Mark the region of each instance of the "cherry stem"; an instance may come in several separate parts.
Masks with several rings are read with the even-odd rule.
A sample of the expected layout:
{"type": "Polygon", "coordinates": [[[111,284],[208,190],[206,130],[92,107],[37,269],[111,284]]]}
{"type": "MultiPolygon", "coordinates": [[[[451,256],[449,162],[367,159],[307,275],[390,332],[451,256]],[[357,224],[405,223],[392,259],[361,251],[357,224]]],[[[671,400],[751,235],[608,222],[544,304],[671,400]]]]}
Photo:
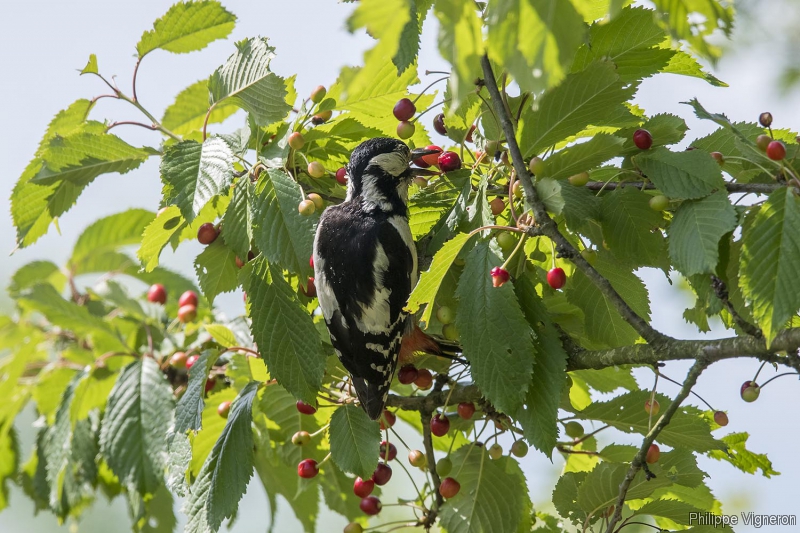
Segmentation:
{"type": "Polygon", "coordinates": [[[227,352],[237,351],[241,351],[253,356],[260,358],[260,354],[256,351],[249,348],[244,347],[240,346],[233,346],[227,348],[219,353],[221,355],[227,352]]]}
{"type": "Polygon", "coordinates": [[[581,443],[597,434],[598,433],[610,427],[609,425],[606,425],[602,427],[589,433],[584,435],[578,439],[574,440],[571,445],[576,445],[581,443]]]}
{"type": "Polygon", "coordinates": [[[106,128],[106,132],[118,126],[125,125],[133,125],[141,127],[153,131],[157,131],[159,128],[155,125],[148,125],[140,122],[134,121],[115,121],[106,128]]]}
{"type": "Polygon", "coordinates": [[[308,436],[312,437],[311,438],[315,437],[325,432],[330,426],[330,424],[327,424],[321,428],[308,436]]]}
{"type": "Polygon", "coordinates": [[[204,119],[202,131],[203,136],[203,140],[205,141],[207,137],[207,127],[210,116],[210,115],[212,111],[216,105],[216,101],[215,103],[211,105],[208,109],[204,119]]]}
{"type": "Polygon", "coordinates": [[[653,410],[653,406],[655,399],[655,395],[658,383],[659,376],[660,376],[659,372],[656,372],[653,386],[651,391],[650,400],[650,407],[648,415],[648,433],[652,427],[653,410]]]}
{"type": "MultiPolygon", "coordinates": [[[[421,492],[418,487],[413,477],[410,472],[400,460],[398,459],[396,462],[405,472],[410,480],[419,499],[419,501],[423,501],[424,499],[421,492]]],[[[386,453],[388,458],[388,446],[386,453]]]]}
{"type": "Polygon", "coordinates": [[[635,521],[626,521],[615,531],[618,532],[625,527],[629,525],[642,525],[650,527],[654,529],[659,532],[667,531],[657,526],[643,522],[635,521]]]}
{"type": "Polygon", "coordinates": [[[759,389],[763,389],[767,384],[781,377],[792,375],[800,375],[800,373],[794,372],[788,372],[780,374],[779,374],[771,378],[758,387],[759,389]]]}
{"type": "Polygon", "coordinates": [[[425,75],[437,74],[441,74],[446,75],[449,77],[450,76],[450,72],[444,71],[438,71],[430,70],[426,70],[425,73],[425,75]]]}
{"type": "Polygon", "coordinates": [[[527,234],[523,233],[517,244],[512,252],[506,260],[501,267],[502,269],[506,269],[508,264],[517,254],[520,248],[524,247],[524,244],[527,239],[527,234]]]}
{"type": "Polygon", "coordinates": [[[331,457],[331,453],[329,452],[323,459],[323,460],[318,463],[317,462],[317,467],[321,466],[327,462],[331,457]]]}
{"type": "Polygon", "coordinates": [[[412,102],[414,104],[424,95],[426,91],[436,84],[449,78],[449,74],[446,76],[438,79],[431,83],[420,92],[417,96],[412,102]]]}
{"type": "MultiPolygon", "coordinates": [[[[702,397],[698,394],[692,390],[691,393],[693,395],[703,402],[710,410],[715,411],[717,410],[712,406],[702,397]]],[[[670,378],[662,373],[656,369],[656,376],[659,376],[679,386],[683,385],[679,382],[670,378]]]]}
{"type": "Polygon", "coordinates": [[[445,103],[450,101],[450,99],[445,99],[433,104],[429,107],[423,111],[421,112],[415,117],[410,121],[412,122],[416,122],[425,114],[431,110],[445,103]]]}
{"type": "Polygon", "coordinates": [[[752,382],[756,382],[757,379],[760,373],[766,364],[767,364],[766,361],[761,364],[753,379],[752,378],[752,382]]]}
{"type": "Polygon", "coordinates": [[[137,76],[139,67],[143,58],[144,57],[139,57],[136,62],[133,73],[132,80],[132,93],[134,101],[138,101],[136,87],[137,76]]]}

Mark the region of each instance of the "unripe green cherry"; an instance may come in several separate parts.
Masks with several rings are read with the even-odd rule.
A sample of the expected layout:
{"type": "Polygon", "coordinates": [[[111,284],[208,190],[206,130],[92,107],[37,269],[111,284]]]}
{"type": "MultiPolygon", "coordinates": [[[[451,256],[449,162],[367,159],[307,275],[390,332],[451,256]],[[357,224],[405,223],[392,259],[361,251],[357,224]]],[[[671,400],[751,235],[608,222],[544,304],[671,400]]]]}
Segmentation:
{"type": "Polygon", "coordinates": [[[569,183],[574,186],[579,187],[583,187],[588,183],[589,179],[589,172],[582,172],[574,175],[568,178],[569,183]]]}
{"type": "Polygon", "coordinates": [[[517,457],[521,458],[526,456],[528,452],[528,445],[522,440],[516,440],[510,448],[510,452],[517,457]]]}
{"type": "Polygon", "coordinates": [[[583,436],[585,431],[583,427],[579,422],[575,421],[569,421],[565,426],[565,434],[571,438],[575,439],[579,438],[583,436]]]}
{"type": "Polygon", "coordinates": [[[455,324],[451,323],[449,324],[445,324],[442,328],[442,334],[446,340],[453,341],[457,341],[459,338],[459,334],[456,328],[455,324]]]}
{"type": "Polygon", "coordinates": [[[656,211],[663,211],[668,208],[670,203],[669,198],[663,195],[658,195],[653,197],[649,200],[649,204],[650,208],[656,211]]]}
{"type": "Polygon", "coordinates": [[[304,200],[299,203],[298,207],[298,211],[301,215],[305,216],[309,216],[315,213],[316,207],[312,200],[304,200]]]}
{"type": "Polygon", "coordinates": [[[504,231],[499,233],[496,238],[499,245],[504,251],[512,250],[517,244],[517,240],[510,232],[504,231]]]}
{"type": "Polygon", "coordinates": [[[436,471],[440,477],[445,477],[451,473],[453,465],[451,460],[447,457],[443,458],[438,460],[436,464],[436,471]]]}
{"type": "Polygon", "coordinates": [[[326,172],[324,167],[319,161],[313,161],[308,164],[307,171],[310,176],[314,178],[320,178],[324,176],[326,172]]]}
{"type": "Polygon", "coordinates": [[[588,263],[593,264],[597,257],[597,253],[594,249],[586,248],[580,251],[581,255],[588,263]]]}
{"type": "Polygon", "coordinates": [[[523,197],[524,193],[521,181],[516,181],[512,187],[512,192],[515,198],[520,199],[523,197]]]}
{"type": "Polygon", "coordinates": [[[452,324],[455,318],[455,313],[450,307],[446,306],[441,306],[437,311],[436,315],[437,319],[444,325],[452,324]]]}
{"type": "Polygon", "coordinates": [[[544,173],[546,168],[544,160],[537,156],[532,158],[529,164],[529,169],[532,174],[537,177],[541,177],[544,173]]]}
{"type": "Polygon", "coordinates": [[[310,98],[313,103],[319,103],[323,100],[327,93],[326,87],[320,85],[314,89],[311,93],[310,98]]]}
{"type": "Polygon", "coordinates": [[[502,456],[503,452],[503,450],[502,446],[497,443],[495,443],[489,448],[488,452],[489,456],[493,459],[498,459],[502,456]]]}
{"type": "Polygon", "coordinates": [[[324,207],[324,200],[319,194],[315,193],[311,193],[307,195],[307,199],[311,200],[314,203],[316,211],[321,211],[324,207]]]}

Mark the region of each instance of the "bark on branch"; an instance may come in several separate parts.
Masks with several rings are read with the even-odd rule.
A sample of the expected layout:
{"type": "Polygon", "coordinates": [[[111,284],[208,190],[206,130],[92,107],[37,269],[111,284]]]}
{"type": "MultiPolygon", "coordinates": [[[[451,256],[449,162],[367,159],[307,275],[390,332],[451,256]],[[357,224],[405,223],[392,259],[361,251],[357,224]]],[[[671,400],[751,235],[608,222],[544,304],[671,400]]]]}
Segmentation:
{"type": "MultiPolygon", "coordinates": [[[[728,193],[743,193],[770,194],[776,190],[788,186],[784,183],[726,183],[725,187],[728,193]]],[[[593,191],[608,190],[613,190],[624,187],[634,187],[640,189],[656,189],[655,185],[649,182],[613,182],[591,181],[586,184],[586,188],[593,191]]]]}

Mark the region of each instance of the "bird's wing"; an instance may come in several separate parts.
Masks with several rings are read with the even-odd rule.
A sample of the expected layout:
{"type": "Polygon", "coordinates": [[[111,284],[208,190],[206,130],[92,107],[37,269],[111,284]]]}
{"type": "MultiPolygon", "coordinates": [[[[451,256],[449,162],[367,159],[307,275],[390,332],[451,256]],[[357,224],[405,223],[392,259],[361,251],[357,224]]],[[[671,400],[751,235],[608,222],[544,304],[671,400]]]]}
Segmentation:
{"type": "Polygon", "coordinates": [[[318,227],[314,250],[315,280],[320,305],[336,352],[346,369],[351,373],[356,390],[364,408],[373,419],[380,415],[397,362],[397,356],[405,328],[406,314],[403,310],[410,292],[415,258],[397,227],[386,216],[355,216],[358,206],[343,204],[326,211],[318,227]]]}

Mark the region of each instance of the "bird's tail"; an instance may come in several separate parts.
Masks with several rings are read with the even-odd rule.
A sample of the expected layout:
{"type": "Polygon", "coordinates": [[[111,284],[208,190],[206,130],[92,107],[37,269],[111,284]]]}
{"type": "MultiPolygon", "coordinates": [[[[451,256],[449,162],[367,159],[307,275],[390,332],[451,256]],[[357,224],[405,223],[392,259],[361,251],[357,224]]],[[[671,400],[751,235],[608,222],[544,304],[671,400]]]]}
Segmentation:
{"type": "Polygon", "coordinates": [[[352,376],[352,383],[355,389],[358,398],[362,407],[371,420],[375,420],[379,419],[383,411],[385,403],[387,389],[381,386],[367,382],[365,379],[354,376],[352,376]]]}
{"type": "Polygon", "coordinates": [[[412,362],[414,353],[418,352],[422,352],[443,357],[463,363],[468,364],[466,360],[460,357],[462,350],[459,344],[438,337],[434,337],[425,333],[416,324],[403,338],[399,355],[400,365],[412,362]]]}

